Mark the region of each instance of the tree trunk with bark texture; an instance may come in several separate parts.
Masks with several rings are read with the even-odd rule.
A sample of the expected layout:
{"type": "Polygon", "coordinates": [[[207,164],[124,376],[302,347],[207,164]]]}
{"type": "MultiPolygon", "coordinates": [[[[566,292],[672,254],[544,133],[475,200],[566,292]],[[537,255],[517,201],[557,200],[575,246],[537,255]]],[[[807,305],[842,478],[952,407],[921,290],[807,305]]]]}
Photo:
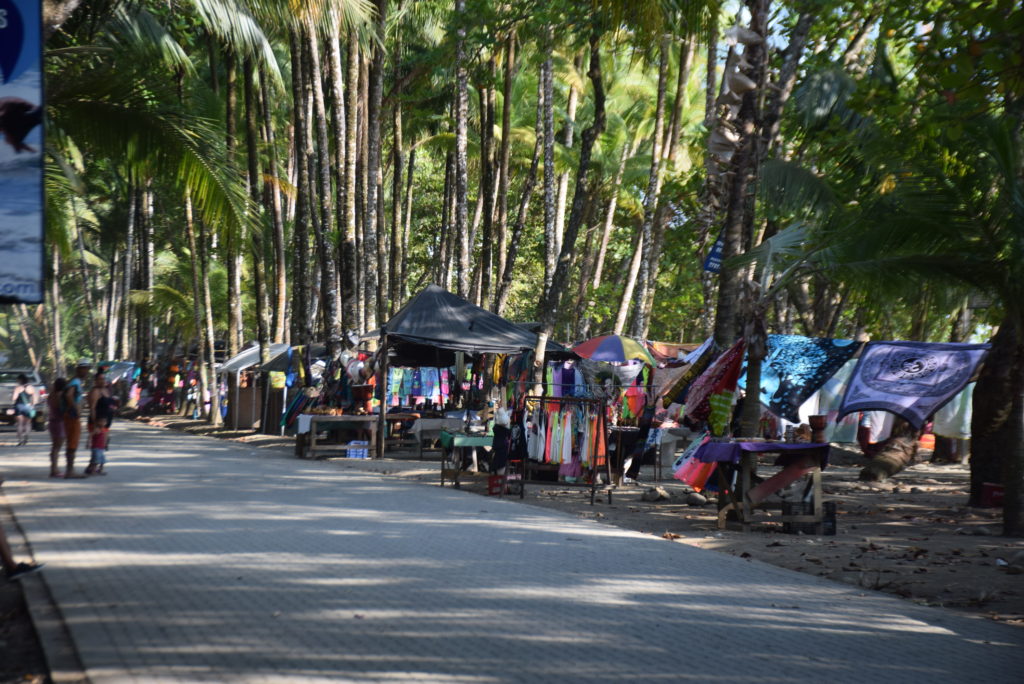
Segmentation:
{"type": "Polygon", "coordinates": [[[358,38],[354,28],[349,31],[347,49],[346,108],[345,112],[346,126],[344,165],[345,219],[343,237],[341,242],[343,319],[347,329],[356,331],[360,334],[366,330],[361,327],[357,306],[359,298],[358,293],[356,236],[357,232],[356,201],[358,137],[357,126],[359,69],[358,38]]]}
{"type": "Polygon", "coordinates": [[[461,297],[468,297],[470,285],[469,260],[470,258],[467,225],[467,175],[468,79],[466,67],[465,40],[465,30],[460,24],[465,21],[465,0],[455,0],[456,21],[458,21],[455,62],[456,79],[455,108],[456,135],[455,170],[455,208],[453,225],[454,231],[452,238],[458,243],[457,274],[457,294],[461,297]]]}
{"type": "MultiPolygon", "coordinates": [[[[506,39],[503,90],[501,141],[499,153],[499,179],[497,201],[498,207],[496,248],[498,253],[496,272],[500,279],[504,277],[508,245],[508,235],[507,231],[508,215],[509,170],[511,154],[511,135],[512,85],[517,71],[516,60],[516,38],[513,33],[506,39]]],[[[495,287],[500,290],[500,284],[495,287]]],[[[496,292],[495,303],[498,296],[496,292]]]]}
{"type": "Polygon", "coordinates": [[[204,299],[199,296],[202,291],[201,280],[201,263],[197,241],[191,199],[186,192],[185,201],[185,225],[190,261],[193,290],[193,321],[195,326],[197,339],[197,361],[199,372],[199,386],[197,390],[197,402],[200,412],[204,418],[209,419],[206,409],[206,404],[203,398],[211,386],[209,380],[207,362],[207,349],[211,347],[211,343],[207,338],[207,330],[203,308],[204,299]]]}
{"type": "MultiPolygon", "coordinates": [[[[756,175],[758,134],[758,88],[743,94],[736,124],[739,141],[730,163],[731,176],[726,195],[726,217],[723,232],[722,268],[720,273],[714,337],[717,345],[723,349],[731,346],[742,329],[741,312],[738,306],[744,268],[727,265],[727,261],[743,251],[749,188],[756,175]]],[[[743,55],[753,67],[748,76],[756,83],[763,83],[766,58],[765,42],[748,46],[743,55]]],[[[751,14],[750,29],[762,37],[767,37],[768,8],[769,0],[748,0],[747,5],[751,14]]]]}
{"type": "Polygon", "coordinates": [[[293,152],[297,169],[297,180],[296,215],[293,228],[293,274],[292,338],[294,344],[305,345],[311,341],[309,314],[310,308],[308,300],[311,294],[309,280],[309,229],[311,209],[310,203],[307,152],[308,147],[307,88],[303,64],[301,38],[294,28],[291,33],[291,48],[293,107],[294,147],[293,152]]]}
{"type": "Polygon", "coordinates": [[[341,351],[342,342],[341,317],[337,308],[338,296],[335,288],[338,282],[336,267],[336,231],[331,180],[331,160],[328,127],[328,118],[323,90],[319,37],[311,19],[307,17],[306,28],[311,65],[309,76],[312,87],[316,124],[317,160],[320,220],[314,223],[316,245],[320,266],[321,286],[320,291],[328,357],[332,358],[341,351]]]}
{"type": "Polygon", "coordinates": [[[541,327],[535,352],[535,377],[538,383],[543,370],[546,348],[559,313],[561,296],[569,280],[569,267],[575,247],[576,238],[585,219],[597,185],[596,174],[590,173],[591,158],[595,140],[606,130],[605,97],[601,67],[599,47],[600,35],[595,32],[590,35],[590,61],[588,73],[594,89],[593,99],[594,120],[582,133],[580,155],[572,206],[555,272],[539,311],[541,327]]]}
{"type": "MultiPolygon", "coordinates": [[[[493,276],[493,248],[494,228],[493,224],[494,194],[494,160],[493,138],[495,107],[493,87],[489,87],[483,90],[481,121],[481,146],[480,161],[482,172],[482,181],[480,191],[483,198],[483,229],[480,253],[480,293],[478,305],[489,309],[493,276]]],[[[496,66],[493,55],[489,62],[489,69],[493,80],[496,66]]]]}
{"type": "MultiPolygon", "coordinates": [[[[227,353],[229,358],[234,356],[240,351],[242,334],[240,257],[242,238],[233,229],[227,229],[224,241],[224,259],[227,272],[228,288],[228,328],[227,353]]],[[[238,105],[237,100],[237,72],[235,55],[230,51],[226,51],[224,57],[226,74],[225,141],[226,161],[228,168],[233,168],[235,163],[235,150],[237,142],[236,122],[238,105]]]]}
{"type": "Polygon", "coordinates": [[[527,211],[536,185],[537,173],[543,151],[543,84],[539,82],[537,91],[538,99],[535,128],[535,144],[530,167],[522,186],[516,221],[511,235],[508,242],[508,252],[504,260],[504,268],[501,275],[501,279],[495,299],[494,312],[501,316],[507,304],[511,289],[515,265],[525,224],[527,211]]]}
{"type": "MultiPolygon", "coordinates": [[[[272,328],[272,341],[276,343],[284,342],[287,332],[286,324],[287,314],[287,273],[286,242],[280,190],[276,181],[264,183],[264,202],[271,220],[274,273],[272,328]]],[[[261,110],[263,120],[261,129],[266,152],[266,163],[264,174],[269,178],[277,179],[279,175],[274,125],[270,102],[270,91],[265,72],[261,69],[259,73],[261,110]]]]}
{"type": "MultiPolygon", "coordinates": [[[[565,213],[570,175],[566,170],[558,176],[558,180],[555,215],[554,246],[555,255],[560,253],[564,232],[565,221],[566,217],[565,213]]],[[[562,143],[565,148],[571,150],[573,145],[575,118],[580,95],[574,85],[570,85],[566,106],[566,118],[562,143]]],[[[583,66],[578,56],[574,61],[574,65],[577,70],[583,66]]]]}
{"type": "Polygon", "coordinates": [[[652,141],[651,167],[646,191],[644,197],[644,216],[641,228],[642,238],[642,250],[636,287],[634,313],[631,329],[631,333],[634,338],[643,338],[647,327],[646,302],[649,289],[652,287],[656,244],[655,237],[655,221],[662,180],[663,154],[662,145],[664,133],[666,88],[670,47],[670,37],[664,36],[662,41],[660,50],[655,125],[652,141]]]}
{"type": "Polygon", "coordinates": [[[1002,320],[979,376],[974,393],[971,432],[971,484],[969,505],[977,506],[981,504],[982,484],[987,483],[1003,484],[1004,488],[1004,534],[1017,535],[1024,533],[1022,515],[1022,465],[1024,461],[1024,430],[1022,426],[1024,406],[1024,343],[1021,339],[1021,325],[1008,313],[1002,320]]]}
{"type": "Polygon", "coordinates": [[[914,428],[905,420],[896,416],[889,438],[877,445],[877,450],[871,461],[860,471],[859,479],[863,481],[883,482],[904,469],[912,463],[918,449],[918,439],[921,431],[914,428]]]}
{"type": "MultiPolygon", "coordinates": [[[[550,57],[542,63],[540,80],[543,94],[543,138],[544,160],[543,174],[544,200],[544,284],[542,297],[546,298],[552,282],[557,260],[555,226],[555,194],[553,96],[553,66],[550,57]]],[[[548,30],[548,45],[550,45],[552,33],[548,30]]]]}
{"type": "MultiPolygon", "coordinates": [[[[258,207],[261,196],[257,123],[257,106],[254,82],[254,66],[250,58],[244,61],[243,86],[245,113],[248,183],[249,193],[253,208],[258,207]]],[[[253,268],[253,291],[256,307],[256,330],[262,364],[269,361],[269,340],[267,318],[265,276],[264,231],[262,223],[252,233],[251,255],[253,268]]]]}
{"type": "MultiPolygon", "coordinates": [[[[403,180],[404,164],[402,106],[402,78],[399,68],[402,56],[401,31],[397,31],[393,53],[395,87],[392,108],[392,125],[393,131],[392,154],[393,161],[392,202],[392,225],[390,246],[389,275],[390,292],[389,297],[389,317],[394,314],[401,305],[402,275],[402,264],[404,260],[403,245],[403,218],[402,203],[404,187],[403,180]]],[[[402,11],[402,2],[399,0],[398,13],[402,11]]]]}
{"type": "Polygon", "coordinates": [[[607,250],[614,225],[614,220],[627,159],[635,153],[635,143],[627,143],[623,145],[615,176],[613,181],[594,268],[589,297],[584,310],[584,316],[577,335],[578,339],[589,339],[594,306],[596,305],[596,294],[602,283],[607,250]]]}
{"type": "MultiPolygon", "coordinates": [[[[367,125],[367,170],[366,211],[364,219],[364,256],[363,260],[367,311],[368,319],[366,324],[368,328],[373,328],[386,320],[387,293],[386,288],[386,275],[387,261],[379,231],[378,218],[379,194],[382,188],[381,177],[381,122],[384,68],[384,47],[376,44],[373,48],[368,87],[369,91],[367,125]]],[[[387,0],[376,0],[376,24],[379,35],[384,35],[387,7],[387,0]]]]}

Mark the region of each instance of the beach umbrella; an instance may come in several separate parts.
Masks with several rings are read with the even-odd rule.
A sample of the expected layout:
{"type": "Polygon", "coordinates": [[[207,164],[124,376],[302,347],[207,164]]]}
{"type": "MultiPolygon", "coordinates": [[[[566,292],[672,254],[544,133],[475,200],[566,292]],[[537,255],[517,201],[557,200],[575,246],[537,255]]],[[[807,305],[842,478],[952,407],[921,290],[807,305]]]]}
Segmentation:
{"type": "Polygon", "coordinates": [[[576,345],[572,350],[579,356],[593,360],[617,363],[623,363],[633,360],[639,360],[654,367],[657,363],[645,346],[641,343],[633,339],[619,335],[605,335],[593,338],[576,345]]]}

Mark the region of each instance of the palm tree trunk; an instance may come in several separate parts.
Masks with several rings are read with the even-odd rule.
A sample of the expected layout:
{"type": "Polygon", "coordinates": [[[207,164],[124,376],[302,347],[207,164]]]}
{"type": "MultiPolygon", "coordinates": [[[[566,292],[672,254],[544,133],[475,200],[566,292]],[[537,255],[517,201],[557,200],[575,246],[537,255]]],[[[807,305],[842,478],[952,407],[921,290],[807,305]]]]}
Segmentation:
{"type": "MultiPolygon", "coordinates": [[[[214,329],[212,299],[209,278],[209,242],[204,222],[199,222],[198,247],[200,270],[200,285],[202,289],[203,305],[203,310],[205,314],[205,326],[206,356],[209,368],[207,377],[210,401],[210,410],[207,418],[212,425],[217,426],[221,424],[219,389],[216,372],[215,330],[214,329]]],[[[204,403],[201,394],[199,403],[204,403]]]]}
{"type": "Polygon", "coordinates": [[[894,422],[890,437],[880,444],[876,445],[879,449],[872,459],[860,472],[859,479],[866,481],[882,482],[901,471],[912,463],[918,448],[918,438],[921,432],[913,428],[907,421],[897,417],[894,422]]]}
{"type": "Polygon", "coordinates": [[[631,330],[633,337],[641,338],[645,336],[648,324],[646,306],[648,291],[653,285],[653,278],[656,242],[655,235],[655,220],[662,179],[662,146],[664,134],[666,88],[670,40],[667,36],[662,39],[660,52],[654,132],[652,142],[652,159],[647,188],[644,198],[644,216],[641,228],[643,249],[639,266],[637,291],[635,297],[635,307],[631,330]]]}
{"type": "MultiPolygon", "coordinates": [[[[541,64],[541,78],[543,109],[544,181],[544,235],[545,239],[544,262],[544,285],[542,299],[546,299],[552,283],[557,260],[555,224],[555,194],[553,96],[553,66],[550,57],[541,64]]],[[[552,30],[548,28],[546,42],[550,55],[552,40],[552,30]]]]}
{"type": "Polygon", "coordinates": [[[347,347],[348,343],[344,330],[355,328],[346,310],[351,291],[346,289],[345,243],[344,239],[347,216],[346,154],[347,140],[347,105],[344,89],[344,77],[340,39],[342,27],[336,8],[331,9],[331,26],[327,39],[330,89],[332,102],[330,125],[334,140],[331,174],[335,189],[334,208],[335,213],[333,238],[331,239],[332,257],[338,264],[335,274],[335,302],[334,306],[339,316],[342,344],[347,347]]]}
{"type": "Polygon", "coordinates": [[[405,216],[403,225],[401,255],[402,254],[400,274],[399,307],[405,303],[409,295],[408,279],[409,275],[408,269],[409,261],[409,244],[412,221],[413,191],[413,186],[415,175],[416,150],[414,145],[410,150],[408,163],[406,187],[404,205],[404,212],[405,216]]]}
{"type": "MultiPolygon", "coordinates": [[[[242,237],[229,228],[224,243],[224,257],[227,270],[229,311],[228,312],[228,331],[227,350],[229,358],[235,356],[240,349],[242,332],[241,317],[241,305],[240,248],[242,237]]],[[[225,55],[226,82],[225,139],[226,160],[228,168],[234,168],[236,139],[237,89],[236,58],[229,50],[225,55]]]]}
{"type": "Polygon", "coordinates": [[[64,356],[61,310],[62,304],[60,282],[60,257],[59,248],[55,243],[51,248],[51,264],[49,302],[52,323],[50,340],[51,344],[51,351],[54,367],[54,377],[61,377],[67,372],[64,356]]]}
{"type": "Polygon", "coordinates": [[[360,333],[365,331],[360,321],[357,306],[359,300],[357,274],[358,266],[356,250],[357,219],[356,214],[357,157],[358,149],[357,122],[359,71],[358,38],[354,28],[348,33],[346,96],[346,126],[344,174],[345,198],[345,224],[341,251],[342,257],[343,319],[347,327],[360,333]]]}
{"type": "Polygon", "coordinates": [[[86,257],[86,249],[83,232],[77,220],[77,213],[76,198],[71,198],[71,217],[78,245],[79,266],[82,283],[82,287],[87,307],[87,319],[90,333],[89,344],[92,355],[95,356],[99,354],[101,349],[95,319],[96,308],[93,299],[93,289],[90,282],[89,273],[86,257]]]}
{"type": "Polygon", "coordinates": [[[641,226],[635,237],[632,256],[630,260],[625,282],[613,330],[615,334],[620,335],[624,331],[631,306],[644,249],[644,234],[641,226]]]}
{"type": "Polygon", "coordinates": [[[309,314],[310,309],[309,300],[311,295],[309,283],[309,229],[311,209],[309,196],[308,155],[307,87],[303,64],[301,38],[297,30],[292,28],[291,35],[292,87],[293,93],[293,121],[295,142],[294,151],[297,169],[296,216],[293,229],[293,292],[292,339],[301,345],[309,344],[311,336],[309,314]]]}
{"type": "Polygon", "coordinates": [[[314,224],[316,245],[319,259],[321,283],[321,300],[324,316],[325,338],[328,356],[332,358],[340,352],[341,338],[341,326],[340,313],[337,308],[335,245],[336,226],[331,183],[331,161],[327,114],[323,90],[323,80],[320,66],[321,62],[318,35],[311,18],[307,15],[306,30],[310,56],[311,69],[308,75],[312,85],[316,134],[319,189],[320,220],[314,224]]]}
{"type": "MultiPolygon", "coordinates": [[[[254,83],[254,66],[250,58],[244,62],[243,85],[245,112],[248,178],[249,192],[253,207],[258,207],[261,194],[259,164],[257,109],[258,105],[254,83]]],[[[264,240],[263,226],[259,224],[252,234],[252,247],[251,251],[255,306],[257,339],[260,351],[261,364],[269,362],[269,336],[267,318],[264,240]]]]}
{"type": "MultiPolygon", "coordinates": [[[[404,187],[403,182],[404,161],[402,128],[401,83],[400,75],[396,73],[394,77],[397,83],[395,100],[393,106],[393,142],[392,146],[393,162],[391,252],[389,263],[389,281],[390,285],[389,308],[389,317],[396,311],[403,299],[401,295],[402,287],[402,265],[404,261],[403,242],[403,223],[404,213],[402,204],[404,187]]],[[[396,62],[401,58],[401,43],[398,37],[395,48],[396,62]]]]}
{"type": "MultiPolygon", "coordinates": [[[[481,119],[481,149],[480,158],[482,181],[480,190],[483,200],[483,231],[480,252],[480,292],[478,303],[482,308],[489,308],[493,275],[493,249],[494,227],[493,223],[494,195],[494,161],[493,138],[495,107],[493,87],[483,89],[481,119]]],[[[496,66],[493,54],[489,62],[489,69],[493,83],[496,66]]]]}
{"type": "Polygon", "coordinates": [[[25,345],[29,358],[33,370],[38,371],[41,359],[37,356],[36,347],[32,342],[28,329],[28,322],[29,316],[26,305],[22,303],[12,307],[14,311],[23,343],[25,345]]]}
{"type": "Polygon", "coordinates": [[[566,288],[569,276],[569,267],[575,247],[576,237],[588,213],[599,179],[590,169],[592,152],[595,142],[606,127],[605,98],[600,59],[599,45],[600,35],[595,32],[590,35],[590,67],[587,73],[593,85],[594,120],[582,133],[580,155],[573,201],[564,239],[551,286],[547,292],[540,309],[541,328],[535,353],[535,369],[538,373],[543,370],[547,343],[559,314],[561,295],[566,288]]]}
{"type": "Polygon", "coordinates": [[[497,233],[497,273],[500,278],[504,276],[508,243],[507,227],[508,209],[509,170],[511,150],[511,132],[512,86],[516,72],[516,34],[510,34],[506,41],[506,46],[504,70],[501,139],[499,154],[499,178],[497,202],[498,208],[497,233]]]}
{"type": "MultiPolygon", "coordinates": [[[[457,294],[462,297],[468,297],[470,288],[469,275],[470,248],[467,227],[467,175],[468,79],[466,67],[465,40],[465,29],[460,26],[457,30],[456,53],[455,57],[456,87],[455,117],[456,123],[455,186],[455,205],[454,238],[458,241],[457,282],[457,294]]],[[[455,8],[456,20],[461,24],[465,17],[465,0],[455,0],[455,8]]]]}
{"type": "MultiPolygon", "coordinates": [[[[716,344],[723,348],[730,346],[743,328],[738,303],[744,268],[727,265],[728,260],[741,253],[743,248],[747,214],[748,192],[757,171],[757,149],[758,89],[744,93],[735,127],[739,135],[737,148],[730,161],[730,180],[726,194],[726,217],[723,232],[722,268],[720,274],[714,334],[716,344]]],[[[744,56],[753,67],[749,77],[757,83],[764,82],[766,55],[765,42],[745,47],[744,56]]],[[[767,36],[768,0],[749,0],[748,5],[751,14],[750,29],[761,36],[767,36]]]]}
{"type": "MultiPolygon", "coordinates": [[[[681,113],[696,47],[696,39],[689,35],[680,49],[679,64],[671,121],[665,135],[666,141],[663,147],[663,155],[666,165],[673,165],[677,155],[681,124],[681,113]]],[[[657,286],[665,235],[670,215],[670,204],[661,200],[657,205],[654,224],[651,272],[649,284],[643,304],[645,326],[639,336],[643,338],[648,337],[657,286]]]]}
{"type": "MultiPolygon", "coordinates": [[[[570,173],[566,171],[558,175],[555,216],[554,245],[555,254],[560,253],[563,238],[566,215],[565,214],[570,173]]],[[[579,93],[574,85],[570,85],[566,106],[566,119],[562,143],[566,149],[571,149],[573,145],[575,119],[579,100],[579,93]]],[[[574,61],[575,68],[578,70],[582,68],[581,58],[577,57],[574,61]]]]}
{"type": "Polygon", "coordinates": [[[612,230],[614,226],[614,218],[627,159],[635,153],[635,144],[625,143],[622,148],[619,161],[613,181],[594,268],[589,297],[584,308],[584,315],[577,335],[577,339],[587,339],[590,335],[594,307],[596,303],[596,294],[602,283],[605,263],[612,230]]]}
{"type": "Polygon", "coordinates": [[[105,348],[104,357],[108,359],[117,359],[117,333],[119,322],[120,301],[123,296],[121,292],[121,279],[119,270],[122,266],[123,253],[115,246],[111,260],[112,265],[109,277],[110,281],[109,286],[111,294],[107,302],[105,332],[105,348]]]}
{"type": "MultiPolygon", "coordinates": [[[[377,44],[373,49],[368,85],[369,93],[367,123],[367,162],[366,211],[364,217],[364,286],[366,298],[368,328],[376,327],[378,320],[382,322],[386,319],[386,304],[387,256],[384,250],[378,224],[378,195],[382,188],[381,177],[381,112],[384,69],[384,48],[377,44]]],[[[387,8],[387,0],[375,0],[377,33],[383,37],[387,8]]]]}
{"type": "MultiPolygon", "coordinates": [[[[274,300],[272,326],[272,341],[276,343],[284,343],[287,333],[287,271],[286,242],[280,192],[277,183],[264,183],[264,201],[271,219],[272,229],[272,246],[274,257],[274,300]]],[[[260,96],[262,107],[263,123],[262,130],[267,156],[265,173],[268,178],[279,178],[273,120],[270,103],[270,93],[265,72],[260,69],[260,96]]]]}
{"type": "MultiPolygon", "coordinates": [[[[207,337],[208,329],[204,322],[203,308],[205,300],[201,294],[201,263],[197,243],[192,204],[190,195],[186,191],[185,200],[185,223],[191,269],[193,292],[193,318],[197,339],[197,362],[199,370],[198,404],[201,412],[205,413],[205,402],[202,398],[211,386],[209,382],[207,363],[207,350],[212,347],[212,343],[207,337]]],[[[208,414],[203,416],[209,418],[208,414]]]]}
{"type": "Polygon", "coordinates": [[[538,86],[535,131],[535,145],[529,170],[523,182],[516,220],[511,236],[508,242],[508,252],[505,259],[500,283],[495,299],[494,312],[501,316],[507,304],[511,289],[515,264],[526,219],[527,211],[535,188],[537,177],[537,172],[543,150],[543,83],[539,81],[538,86]]]}
{"type": "MultiPolygon", "coordinates": [[[[126,359],[132,358],[132,354],[129,340],[130,312],[131,314],[130,295],[132,286],[133,263],[135,248],[135,225],[137,218],[137,194],[133,187],[128,190],[129,198],[129,204],[127,214],[128,221],[125,232],[126,244],[124,258],[124,267],[122,275],[122,295],[119,335],[119,358],[126,359]]],[[[55,329],[60,328],[56,324],[55,329]]],[[[61,366],[61,371],[65,370],[61,366]]]]}
{"type": "Polygon", "coordinates": [[[1021,324],[1009,310],[1001,322],[978,378],[974,393],[971,432],[971,482],[969,506],[981,505],[983,483],[997,483],[1004,485],[1003,521],[1005,534],[1014,537],[1024,533],[1024,520],[1022,514],[1022,480],[1024,476],[1024,358],[1024,342],[1021,338],[1021,324]]]}

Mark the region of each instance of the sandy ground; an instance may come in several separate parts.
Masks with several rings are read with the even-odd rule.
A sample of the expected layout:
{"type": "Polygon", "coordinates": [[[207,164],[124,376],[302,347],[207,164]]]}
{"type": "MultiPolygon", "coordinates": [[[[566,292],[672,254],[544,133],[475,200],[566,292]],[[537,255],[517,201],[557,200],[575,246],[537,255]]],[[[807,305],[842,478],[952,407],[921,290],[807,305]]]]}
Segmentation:
{"type": "MultiPolygon", "coordinates": [[[[941,606],[1024,627],[1024,540],[1001,537],[1001,512],[996,509],[973,509],[966,506],[969,471],[966,465],[936,465],[920,461],[883,485],[860,483],[856,477],[865,460],[859,450],[834,446],[830,465],[822,476],[826,498],[837,503],[837,535],[825,536],[783,533],[780,523],[757,524],[749,533],[717,529],[714,501],[701,506],[686,505],[691,489],[673,479],[654,483],[653,467],[643,468],[640,484],[616,488],[610,504],[602,493],[591,507],[589,490],[538,484],[527,485],[525,503],[560,510],[573,515],[659,536],[673,543],[685,543],[897,595],[924,605],[941,606]],[[649,503],[642,495],[656,484],[668,498],[649,503]]],[[[434,453],[419,461],[413,452],[390,452],[384,461],[331,459],[340,464],[427,483],[439,483],[438,455],[434,453]]],[[[254,434],[250,431],[215,430],[202,422],[170,417],[150,418],[150,424],[241,441],[251,445],[294,451],[294,439],[254,434]]],[[[463,489],[486,496],[486,480],[467,476],[463,489]]]]}

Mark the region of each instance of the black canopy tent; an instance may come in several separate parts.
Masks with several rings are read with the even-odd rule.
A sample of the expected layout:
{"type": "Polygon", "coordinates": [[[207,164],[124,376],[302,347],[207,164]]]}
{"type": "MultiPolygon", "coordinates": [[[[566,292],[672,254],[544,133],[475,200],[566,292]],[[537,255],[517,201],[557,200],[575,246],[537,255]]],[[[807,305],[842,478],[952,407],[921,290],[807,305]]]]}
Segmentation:
{"type": "MultiPolygon", "coordinates": [[[[384,434],[387,375],[391,352],[395,353],[395,360],[404,359],[412,360],[438,358],[439,350],[449,359],[454,352],[477,354],[487,353],[514,354],[536,349],[537,334],[478,306],[432,283],[411,299],[386,323],[380,328],[380,359],[378,385],[381,404],[378,427],[379,434],[384,434]]],[[[567,354],[567,349],[549,340],[546,353],[554,355],[567,354]]],[[[384,439],[377,441],[377,457],[383,457],[384,439]]]]}

